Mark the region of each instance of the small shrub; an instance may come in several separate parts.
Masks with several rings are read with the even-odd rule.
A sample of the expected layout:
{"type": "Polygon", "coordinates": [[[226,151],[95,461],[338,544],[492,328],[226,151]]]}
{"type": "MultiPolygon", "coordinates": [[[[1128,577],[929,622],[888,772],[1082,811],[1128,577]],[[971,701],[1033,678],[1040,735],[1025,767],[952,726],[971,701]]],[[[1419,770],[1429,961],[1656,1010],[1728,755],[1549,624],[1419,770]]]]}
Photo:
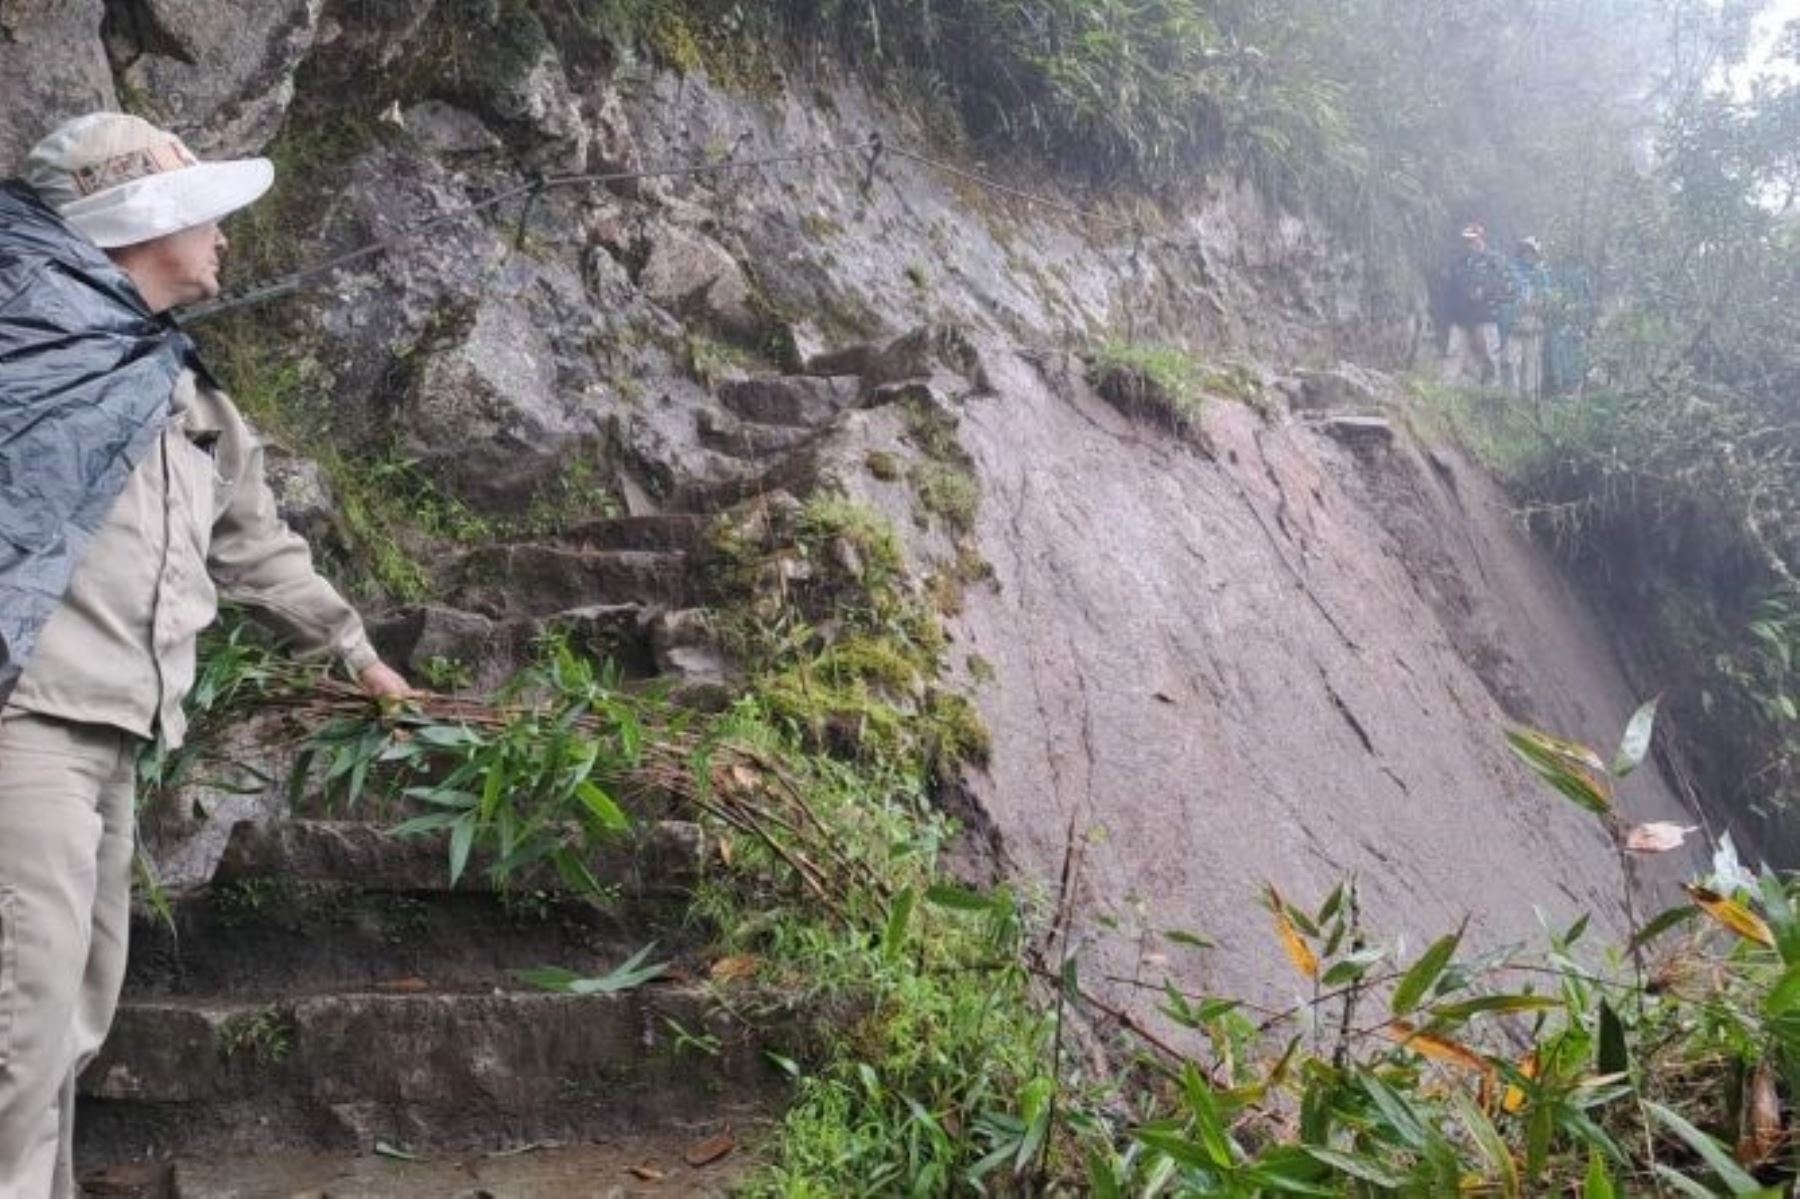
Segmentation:
{"type": "Polygon", "coordinates": [[[1102,397],[1128,415],[1167,424],[1178,431],[1184,431],[1197,422],[1203,409],[1205,377],[1202,367],[1190,354],[1173,346],[1109,341],[1092,348],[1086,356],[1088,381],[1102,397]]]}

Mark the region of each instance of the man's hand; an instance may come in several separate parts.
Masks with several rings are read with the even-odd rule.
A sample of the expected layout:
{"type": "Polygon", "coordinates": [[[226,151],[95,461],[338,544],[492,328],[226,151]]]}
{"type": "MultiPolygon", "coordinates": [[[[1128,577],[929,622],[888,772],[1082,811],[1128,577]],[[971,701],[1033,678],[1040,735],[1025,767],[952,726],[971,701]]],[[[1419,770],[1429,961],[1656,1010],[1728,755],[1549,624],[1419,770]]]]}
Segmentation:
{"type": "Polygon", "coordinates": [[[379,662],[363,670],[356,681],[367,696],[378,701],[386,699],[403,700],[417,696],[419,692],[409,684],[405,678],[386,664],[379,662]]]}

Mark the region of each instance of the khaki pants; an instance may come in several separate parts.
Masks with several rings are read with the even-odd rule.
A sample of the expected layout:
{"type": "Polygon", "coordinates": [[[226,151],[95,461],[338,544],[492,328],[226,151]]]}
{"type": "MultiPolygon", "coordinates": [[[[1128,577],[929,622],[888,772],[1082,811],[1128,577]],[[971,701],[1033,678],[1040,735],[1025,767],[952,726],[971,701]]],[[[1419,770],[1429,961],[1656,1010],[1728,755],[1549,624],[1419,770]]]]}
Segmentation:
{"type": "Polygon", "coordinates": [[[1544,351],[1543,336],[1540,330],[1522,326],[1509,341],[1507,348],[1513,390],[1522,398],[1534,401],[1541,398],[1543,387],[1543,363],[1544,351]]]}
{"type": "Polygon", "coordinates": [[[69,722],[8,708],[0,712],[0,1199],[63,1199],[75,1195],[71,1153],[76,1075],[98,1050],[111,1023],[125,972],[133,846],[133,789],[137,738],[114,728],[69,722]]]}
{"type": "Polygon", "coordinates": [[[1498,325],[1493,323],[1471,325],[1454,324],[1449,327],[1445,348],[1442,375],[1444,383],[1454,385],[1492,386],[1498,381],[1500,344],[1498,325]]]}

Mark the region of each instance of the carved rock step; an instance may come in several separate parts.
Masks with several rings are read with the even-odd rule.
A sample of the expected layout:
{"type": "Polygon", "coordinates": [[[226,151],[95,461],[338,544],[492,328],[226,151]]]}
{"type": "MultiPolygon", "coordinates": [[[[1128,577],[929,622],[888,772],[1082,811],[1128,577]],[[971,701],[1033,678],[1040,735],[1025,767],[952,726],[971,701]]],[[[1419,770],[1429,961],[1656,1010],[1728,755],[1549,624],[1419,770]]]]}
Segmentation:
{"type": "MultiPolygon", "coordinates": [[[[448,837],[443,833],[403,838],[377,825],[354,821],[290,820],[262,823],[247,821],[236,824],[214,875],[214,884],[269,878],[290,882],[343,883],[372,892],[440,892],[448,890],[448,837]]],[[[696,881],[704,865],[706,842],[699,825],[678,820],[643,823],[597,853],[587,864],[596,878],[632,896],[682,894],[696,881]]],[[[491,889],[486,860],[475,854],[458,885],[463,891],[491,889]]],[[[546,867],[540,877],[519,879],[521,888],[561,889],[554,873],[546,867]]]]}
{"type": "Polygon", "coordinates": [[[566,610],[548,616],[493,619],[482,614],[439,605],[421,604],[399,609],[370,624],[370,636],[385,658],[421,684],[443,689],[488,692],[504,683],[533,659],[535,641],[552,629],[568,637],[573,647],[593,658],[614,662],[628,679],[649,677],[656,672],[646,619],[655,609],[639,604],[594,605],[566,610]]]}
{"type": "Polygon", "coordinates": [[[807,429],[819,429],[836,417],[838,413],[857,404],[862,388],[862,380],[855,376],[818,377],[795,376],[757,378],[723,383],[718,390],[719,399],[727,410],[746,421],[764,425],[786,426],[807,429]]]}
{"type": "Polygon", "coordinates": [[[662,500],[670,510],[700,513],[718,513],[757,496],[778,491],[786,491],[796,494],[809,494],[818,483],[820,464],[812,442],[800,449],[776,459],[765,467],[752,468],[748,462],[738,462],[744,469],[740,477],[711,481],[688,481],[675,486],[662,500]]]}
{"type": "Polygon", "coordinates": [[[126,986],[132,999],[229,994],[241,999],[285,999],[349,991],[397,994],[432,992],[490,992],[497,986],[516,986],[516,971],[556,965],[585,974],[602,974],[654,941],[658,959],[689,963],[705,929],[685,923],[682,902],[620,899],[601,906],[533,891],[505,901],[487,894],[422,895],[364,890],[351,885],[264,878],[230,884],[175,901],[168,921],[150,916],[133,921],[126,986]]]}
{"type": "Polygon", "coordinates": [[[692,552],[702,547],[709,519],[701,514],[663,513],[610,518],[573,525],[564,532],[561,539],[571,545],[600,550],[624,550],[678,552],[692,552]]]}
{"type": "Polygon", "coordinates": [[[722,1199],[752,1161],[728,1131],[705,1136],[693,1134],[632,1136],[605,1143],[486,1154],[442,1155],[414,1163],[385,1156],[342,1154],[262,1154],[119,1166],[87,1175],[83,1180],[94,1199],[295,1199],[300,1196],[352,1199],[590,1199],[596,1196],[618,1197],[691,1196],[722,1199]],[[700,1159],[729,1142],[735,1147],[708,1165],[690,1166],[686,1158],[700,1159]]]}
{"type": "Polygon", "coordinates": [[[700,987],[653,985],[618,994],[585,996],[533,993],[387,995],[341,994],[266,1005],[209,999],[137,1000],[122,1005],[109,1041],[80,1081],[82,1155],[87,1161],[294,1149],[369,1151],[379,1139],[419,1150],[501,1148],[550,1139],[572,1141],[724,1118],[741,1120],[768,1107],[782,1087],[762,1048],[794,1028],[756,1030],[723,1013],[700,987]]]}
{"type": "Polygon", "coordinates": [[[632,550],[586,550],[530,543],[485,547],[472,551],[460,564],[459,602],[464,606],[485,608],[512,616],[544,616],[585,606],[630,604],[681,607],[688,583],[687,556],[681,553],[632,550]]]}
{"type": "Polygon", "coordinates": [[[745,460],[757,460],[775,457],[798,449],[816,440],[821,435],[810,427],[800,427],[784,424],[767,424],[744,420],[727,411],[706,409],[699,412],[698,423],[701,444],[714,451],[745,460]]]}

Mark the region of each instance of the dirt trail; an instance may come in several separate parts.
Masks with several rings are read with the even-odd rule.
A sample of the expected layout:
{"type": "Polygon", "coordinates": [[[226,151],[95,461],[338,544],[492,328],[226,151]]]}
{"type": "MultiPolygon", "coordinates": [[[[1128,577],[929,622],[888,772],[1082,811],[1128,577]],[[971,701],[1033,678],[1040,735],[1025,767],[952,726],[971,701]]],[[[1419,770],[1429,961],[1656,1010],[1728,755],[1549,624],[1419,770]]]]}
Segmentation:
{"type": "MultiPolygon", "coordinates": [[[[1078,927],[1090,939],[1083,977],[1161,978],[1160,953],[1189,987],[1282,1001],[1299,989],[1257,898],[1268,882],[1301,905],[1315,905],[1344,873],[1360,876],[1370,927],[1405,939],[1409,955],[1468,916],[1475,944],[1541,940],[1534,906],[1561,924],[1586,911],[1612,932],[1624,927],[1616,863],[1592,818],[1545,792],[1509,754],[1500,735],[1508,715],[1611,748],[1634,706],[1601,630],[1545,558],[1512,528],[1492,487],[1464,465],[1374,433],[1352,449],[1287,416],[1271,423],[1237,403],[1210,407],[1201,450],[1118,414],[1064,365],[1003,357],[987,365],[995,396],[970,402],[961,430],[986,489],[978,533],[998,586],[973,591],[959,629],[960,649],[987,658],[996,674],[978,695],[995,737],[994,767],[979,792],[1015,866],[1053,891],[1071,818],[1086,833],[1078,927]],[[1219,947],[1196,953],[1153,935],[1171,928],[1204,932],[1219,947]]],[[[1688,819],[1662,780],[1648,769],[1628,783],[1625,804],[1635,819],[1688,819]]],[[[1690,873],[1700,856],[1678,853],[1653,864],[1653,888],[1690,873]]]]}

